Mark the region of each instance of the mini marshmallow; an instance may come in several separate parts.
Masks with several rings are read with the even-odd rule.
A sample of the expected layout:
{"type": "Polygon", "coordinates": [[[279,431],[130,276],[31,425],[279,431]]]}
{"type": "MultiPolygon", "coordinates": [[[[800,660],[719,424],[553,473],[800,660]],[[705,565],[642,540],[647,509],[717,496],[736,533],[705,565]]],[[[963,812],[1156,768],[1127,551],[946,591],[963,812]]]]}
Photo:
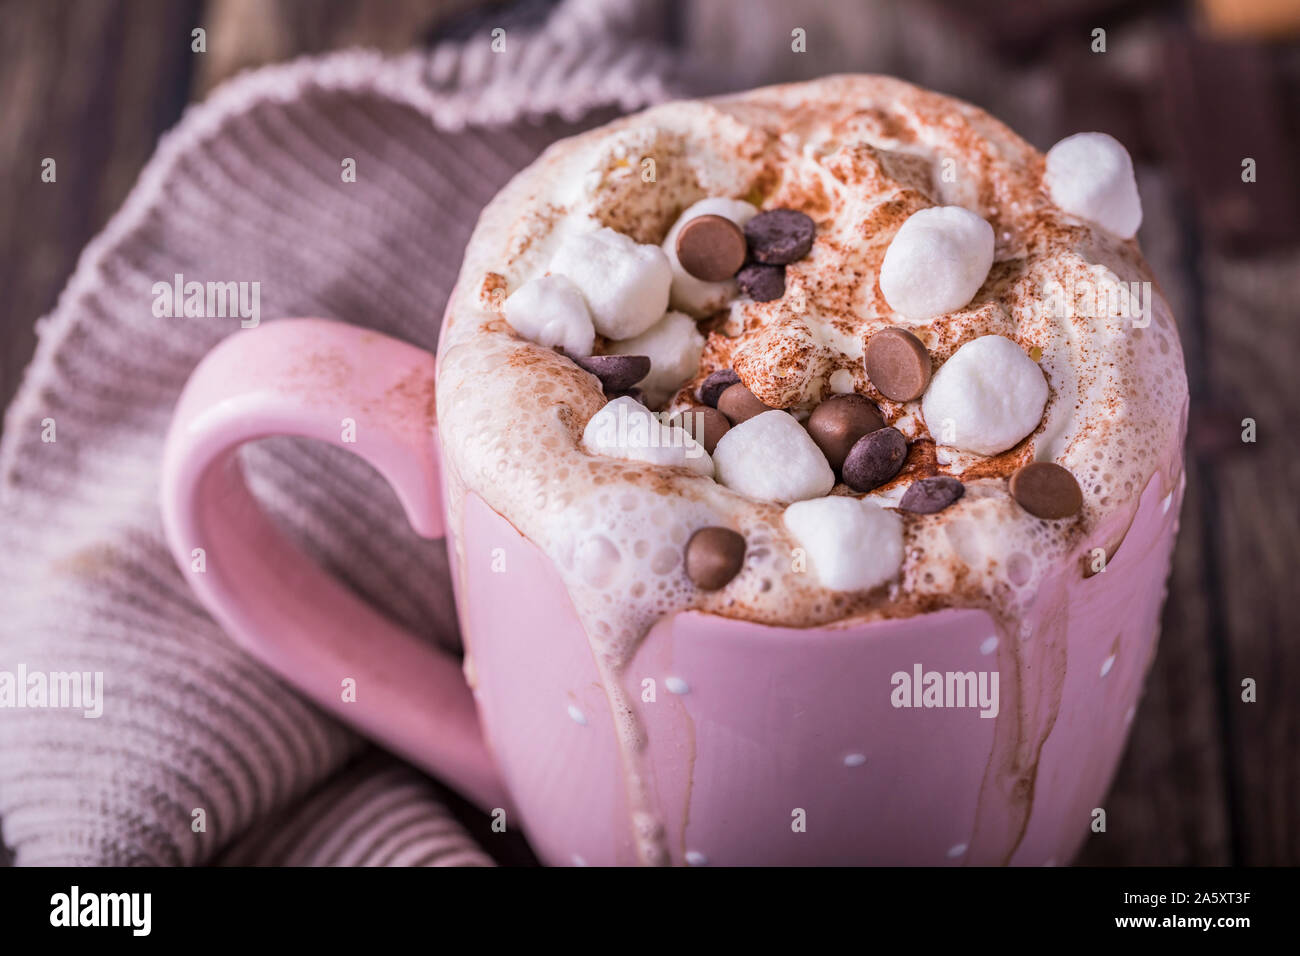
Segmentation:
{"type": "Polygon", "coordinates": [[[993,262],[994,234],[989,222],[958,205],[923,209],[910,216],[898,230],[885,253],[879,275],[880,289],[889,307],[910,319],[926,319],[962,308],[970,301],[983,283],[993,262]]]}
{"type": "Polygon", "coordinates": [[[898,573],[903,557],[903,538],[902,521],[896,513],[867,500],[844,496],[834,496],[793,503],[785,508],[784,524],[808,555],[812,570],[824,587],[835,591],[867,590],[889,581],[898,573]]]}
{"type": "Polygon", "coordinates": [[[847,394],[855,391],[855,386],[853,373],[846,369],[838,369],[830,374],[828,381],[828,385],[831,392],[835,394],[847,394]]]}
{"type": "Polygon", "coordinates": [[[629,396],[622,396],[609,402],[590,419],[583,433],[583,446],[593,454],[666,466],[684,466],[702,475],[713,477],[714,465],[710,456],[687,431],[675,425],[664,425],[657,415],[629,396]]]}
{"type": "Polygon", "coordinates": [[[525,338],[537,344],[548,347],[561,346],[570,355],[587,356],[591,355],[595,333],[592,320],[584,298],[578,287],[562,275],[550,275],[531,279],[509,296],[504,303],[504,315],[509,325],[525,338]]]}
{"type": "Polygon", "coordinates": [[[937,443],[991,456],[1012,447],[1035,430],[1040,423],[1049,392],[1048,385],[1041,369],[1016,343],[1002,336],[987,335],[963,344],[936,372],[922,400],[922,407],[927,427],[937,443]]]}
{"type": "Polygon", "coordinates": [[[746,496],[763,501],[787,502],[823,496],[830,492],[835,482],[834,474],[824,455],[799,421],[783,410],[764,412],[733,427],[722,436],[712,454],[719,482],[746,496]]]}
{"type": "Polygon", "coordinates": [[[1142,222],[1142,209],[1131,159],[1125,147],[1110,135],[1098,132],[1086,132],[1069,136],[1056,144],[1047,152],[1044,183],[1054,204],[1064,211],[1095,224],[1124,239],[1133,238],[1142,222]]]}
{"type": "Polygon", "coordinates": [[[550,272],[567,276],[580,290],[590,311],[596,331],[610,339],[621,340],[640,334],[656,322],[667,310],[672,271],[667,258],[658,246],[637,243],[628,236],[606,227],[590,232],[568,236],[556,251],[550,265],[550,272]]]}
{"type": "Polygon", "coordinates": [[[652,327],[640,335],[613,344],[610,350],[613,354],[648,356],[651,361],[651,371],[639,384],[649,406],[662,406],[682,384],[694,376],[698,370],[705,339],[690,316],[676,311],[668,313],[652,327]]]}
{"type": "Polygon", "coordinates": [[[717,282],[704,281],[688,273],[679,262],[676,251],[677,238],[683,226],[692,219],[702,215],[718,215],[730,220],[743,230],[745,224],[760,211],[748,201],[716,197],[701,200],[688,207],[679,217],[669,231],[662,247],[670,263],[672,275],[670,303],[672,307],[700,318],[722,308],[740,293],[735,279],[717,282]]]}

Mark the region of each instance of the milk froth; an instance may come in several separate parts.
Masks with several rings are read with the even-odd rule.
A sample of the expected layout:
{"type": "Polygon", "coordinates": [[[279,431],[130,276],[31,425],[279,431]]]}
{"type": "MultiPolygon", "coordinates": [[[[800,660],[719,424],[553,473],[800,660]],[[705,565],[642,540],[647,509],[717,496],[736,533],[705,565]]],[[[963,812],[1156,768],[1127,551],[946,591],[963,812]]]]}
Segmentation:
{"type": "MultiPolygon", "coordinates": [[[[1118,513],[1130,517],[1153,475],[1169,493],[1178,486],[1187,397],[1181,352],[1170,309],[1157,289],[1149,298],[1149,321],[1063,310],[1055,289],[1152,282],[1137,246],[1055,208],[1043,184],[1043,156],[999,122],[972,106],[884,77],[844,76],[705,101],[667,104],[554,145],[510,183],[485,210],[469,246],[440,345],[438,416],[453,513],[467,490],[481,497],[554,560],[591,641],[623,739],[631,792],[642,786],[634,755],[645,743],[618,676],[649,628],[663,616],[688,608],[773,625],[814,626],[850,617],[900,617],[946,607],[983,607],[999,622],[1009,648],[1048,573],[1072,564],[1082,577],[1094,548],[1111,557],[1123,540],[1094,540],[1094,530],[1118,513]],[[556,248],[572,233],[608,226],[644,243],[660,244],[682,210],[709,196],[806,211],[818,228],[811,253],[787,267],[786,295],[766,304],[739,298],[713,316],[697,316],[708,336],[699,371],[664,407],[669,414],[689,407],[700,382],[718,368],[734,368],[754,395],[803,419],[826,397],[851,389],[874,399],[888,423],[914,442],[914,457],[899,476],[868,496],[892,509],[912,480],[925,474],[954,474],[967,486],[962,498],[937,515],[903,513],[903,564],[894,580],[864,593],[822,588],[782,521],[782,505],[753,501],[689,469],[591,455],[582,445],[584,427],[605,402],[598,380],[555,351],[521,339],[500,316],[503,297],[546,271],[556,248]],[[989,457],[929,443],[941,423],[925,422],[920,401],[892,403],[875,390],[862,368],[863,347],[873,331],[900,324],[922,339],[938,368],[963,344],[983,335],[1007,336],[1039,363],[1050,390],[1042,423],[1012,449],[989,457]],[[892,311],[879,290],[878,271],[891,238],[912,212],[935,205],[961,205],[989,221],[995,235],[994,265],[973,300],[958,311],[915,322],[892,311]],[[1076,476],[1084,504],[1075,519],[1048,522],[1029,515],[1009,495],[1006,479],[1020,464],[1053,460],[1076,476]],[[696,589],[684,573],[683,548],[695,529],[715,525],[733,528],[747,539],[744,569],[723,590],[696,589]]],[[[634,830],[646,834],[642,859],[662,856],[646,817],[634,830]]],[[[654,815],[632,792],[634,813],[654,815]]]]}

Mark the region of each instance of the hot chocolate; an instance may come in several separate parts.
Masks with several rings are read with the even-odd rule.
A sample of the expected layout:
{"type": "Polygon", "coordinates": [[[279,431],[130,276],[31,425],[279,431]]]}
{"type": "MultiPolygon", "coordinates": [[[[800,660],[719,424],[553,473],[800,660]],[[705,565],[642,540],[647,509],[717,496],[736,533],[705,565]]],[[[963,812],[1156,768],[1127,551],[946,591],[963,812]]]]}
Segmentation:
{"type": "MultiPolygon", "coordinates": [[[[1179,484],[1187,395],[1177,332],[1161,295],[1133,293],[1152,278],[1132,237],[1141,215],[1129,157],[1110,137],[1081,133],[1044,156],[988,115],[969,105],[883,77],[843,76],[706,101],[667,104],[556,145],[510,183],[485,211],[469,247],[439,348],[438,417],[454,525],[466,491],[474,492],[553,559],[588,635],[622,736],[629,802],[643,861],[662,859],[661,828],[637,761],[645,733],[617,675],[652,625],[687,608],[764,624],[809,627],[848,618],[902,618],[952,606],[985,609],[1000,626],[999,666],[1020,673],[1017,693],[1041,700],[1019,648],[1028,619],[1045,620],[1040,584],[1069,564],[1082,577],[1113,556],[1150,480],[1171,497],[1179,484]],[[711,412],[711,435],[677,427],[703,408],[711,412]],[[613,373],[646,367],[631,386],[613,373]]],[[[1008,760],[1033,741],[1006,738],[1008,760]]]]}

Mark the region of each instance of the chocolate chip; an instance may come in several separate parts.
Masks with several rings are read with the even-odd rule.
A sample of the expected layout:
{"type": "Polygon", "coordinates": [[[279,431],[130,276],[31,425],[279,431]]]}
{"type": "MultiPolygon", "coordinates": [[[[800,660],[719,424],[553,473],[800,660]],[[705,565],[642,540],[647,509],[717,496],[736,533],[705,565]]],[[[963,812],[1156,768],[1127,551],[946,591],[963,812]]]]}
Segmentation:
{"type": "Polygon", "coordinates": [[[628,390],[648,374],[651,367],[651,360],[645,355],[594,355],[592,356],[571,356],[574,363],[598,378],[606,392],[622,392],[628,390]]]}
{"type": "Polygon", "coordinates": [[[733,426],[737,425],[755,416],[774,409],[758,399],[744,384],[737,383],[730,386],[719,396],[717,408],[726,416],[733,426]]]}
{"type": "Polygon", "coordinates": [[[1038,518],[1055,519],[1070,517],[1079,511],[1083,502],[1081,489],[1073,475],[1066,469],[1052,462],[1033,462],[1020,468],[1011,476],[1009,484],[1011,496],[1028,512],[1038,518]]]}
{"type": "Polygon", "coordinates": [[[785,290],[785,266],[767,265],[752,262],[745,265],[736,276],[741,291],[757,302],[765,302],[782,298],[785,290]]]}
{"type": "Polygon", "coordinates": [[[888,399],[901,402],[914,400],[923,394],[931,379],[931,358],[924,344],[912,333],[896,326],[877,331],[871,336],[865,348],[864,363],[867,375],[873,385],[888,399]]]}
{"type": "Polygon", "coordinates": [[[679,231],[676,241],[676,251],[678,260],[685,271],[698,279],[713,282],[725,280],[734,276],[744,263],[747,249],[745,235],[735,223],[722,216],[708,214],[690,219],[679,231]]]}
{"type": "Polygon", "coordinates": [[[899,504],[899,510],[920,514],[932,514],[942,511],[964,495],[964,485],[956,478],[941,475],[918,480],[911,485],[904,494],[899,504]]]}
{"type": "Polygon", "coordinates": [[[905,437],[896,428],[886,427],[867,433],[855,443],[843,462],[842,475],[844,482],[855,491],[863,492],[870,491],[894,477],[902,467],[907,455],[907,443],[905,437]]]}
{"type": "Polygon", "coordinates": [[[699,529],[693,533],[685,548],[685,568],[688,576],[698,588],[708,591],[720,590],[742,570],[747,543],[742,535],[728,528],[712,526],[699,529]]]}
{"type": "Polygon", "coordinates": [[[759,213],[747,222],[744,233],[749,245],[750,255],[757,262],[774,265],[784,265],[802,258],[810,251],[815,233],[815,224],[806,214],[792,209],[774,209],[759,213]]]}
{"type": "Polygon", "coordinates": [[[716,370],[709,374],[700,386],[698,397],[705,405],[716,408],[721,395],[729,386],[740,382],[739,376],[732,368],[716,370]]]}
{"type": "Polygon", "coordinates": [[[645,404],[643,390],[637,387],[634,387],[629,389],[616,391],[606,392],[606,396],[610,401],[621,397],[629,397],[640,404],[645,404]]]}
{"type": "Polygon", "coordinates": [[[852,447],[863,435],[884,427],[885,422],[874,404],[864,396],[856,394],[844,394],[831,397],[816,407],[807,421],[807,430],[834,470],[839,470],[852,447]]]}
{"type": "Polygon", "coordinates": [[[730,423],[724,414],[715,408],[704,405],[692,405],[673,419],[673,423],[681,427],[706,449],[707,453],[712,454],[722,436],[731,428],[730,423]]]}

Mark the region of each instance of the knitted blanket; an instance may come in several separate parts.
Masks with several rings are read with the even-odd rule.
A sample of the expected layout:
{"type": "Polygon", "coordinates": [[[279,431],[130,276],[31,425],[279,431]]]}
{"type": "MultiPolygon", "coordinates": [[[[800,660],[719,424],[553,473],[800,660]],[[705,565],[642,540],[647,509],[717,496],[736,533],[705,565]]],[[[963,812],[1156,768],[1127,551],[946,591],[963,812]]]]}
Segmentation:
{"type": "MultiPolygon", "coordinates": [[[[156,282],[260,282],[260,316],[325,316],[366,325],[432,350],[466,241],[482,204],[550,141],[666,96],[670,64],[664,52],[636,37],[644,6],[631,1],[565,0],[539,25],[507,26],[505,51],[494,53],[488,32],[395,58],[351,51],[259,70],[228,83],[165,136],[123,208],[85,251],[55,310],[39,322],[38,352],[6,417],[0,462],[0,822],[16,864],[247,864],[484,865],[492,861],[448,812],[437,784],[370,747],[237,649],[198,605],[164,545],[157,499],[162,441],[178,394],[197,361],[224,336],[239,332],[241,319],[155,316],[156,282]],[[28,696],[5,703],[3,676],[75,674],[102,688],[95,705],[74,710],[28,696]],[[356,181],[341,174],[350,159],[356,181]]],[[[354,457],[311,443],[278,438],[245,449],[250,484],[272,512],[328,569],[415,634],[454,648],[457,631],[442,543],[417,539],[387,485],[354,457]]]]}

